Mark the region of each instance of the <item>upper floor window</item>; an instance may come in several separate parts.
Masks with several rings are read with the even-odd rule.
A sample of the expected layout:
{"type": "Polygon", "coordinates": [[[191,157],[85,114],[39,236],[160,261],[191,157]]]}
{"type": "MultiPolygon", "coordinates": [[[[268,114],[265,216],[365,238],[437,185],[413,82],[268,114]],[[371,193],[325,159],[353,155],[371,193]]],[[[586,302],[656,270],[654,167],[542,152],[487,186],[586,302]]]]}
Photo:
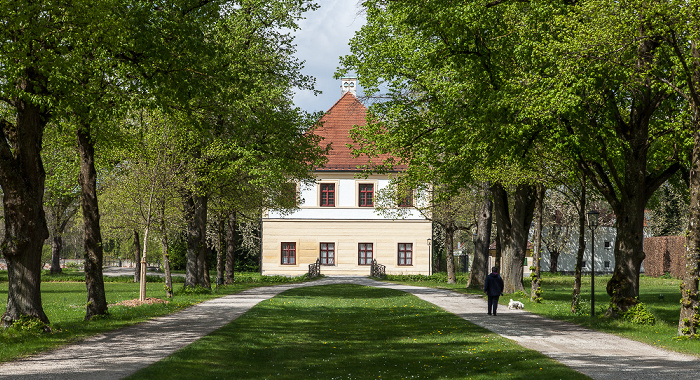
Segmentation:
{"type": "Polygon", "coordinates": [[[320,183],[320,206],[329,207],[335,207],[335,183],[320,183]]]}
{"type": "Polygon", "coordinates": [[[403,194],[398,200],[398,207],[413,207],[413,193],[411,192],[406,193],[408,194],[403,194]]]}
{"type": "Polygon", "coordinates": [[[373,207],[373,194],[374,184],[359,184],[359,207],[373,207]]]}

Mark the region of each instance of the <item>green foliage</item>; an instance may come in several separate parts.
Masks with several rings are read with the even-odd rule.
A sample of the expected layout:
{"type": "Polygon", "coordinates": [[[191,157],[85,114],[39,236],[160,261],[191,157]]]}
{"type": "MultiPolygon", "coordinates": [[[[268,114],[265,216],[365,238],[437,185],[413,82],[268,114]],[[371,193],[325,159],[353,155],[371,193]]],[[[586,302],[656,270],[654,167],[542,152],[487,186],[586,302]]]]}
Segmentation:
{"type": "Polygon", "coordinates": [[[15,320],[9,328],[9,334],[17,333],[21,334],[24,333],[35,334],[39,334],[50,330],[49,326],[42,321],[40,319],[28,316],[21,316],[19,319],[15,320]]]}
{"type": "Polygon", "coordinates": [[[656,319],[654,315],[649,311],[643,303],[638,303],[620,315],[620,319],[633,323],[643,325],[650,325],[652,326],[656,324],[656,319]]]}
{"type": "Polygon", "coordinates": [[[181,238],[171,242],[168,248],[169,261],[171,270],[184,270],[186,266],[187,257],[186,259],[187,249],[186,242],[181,238]]]}

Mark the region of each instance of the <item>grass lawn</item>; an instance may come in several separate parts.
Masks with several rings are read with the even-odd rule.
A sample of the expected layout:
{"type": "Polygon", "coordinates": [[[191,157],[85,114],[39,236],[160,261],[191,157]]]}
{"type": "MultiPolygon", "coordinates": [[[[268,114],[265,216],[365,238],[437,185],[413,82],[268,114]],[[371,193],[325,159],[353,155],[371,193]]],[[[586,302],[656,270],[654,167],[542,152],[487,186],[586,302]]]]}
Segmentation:
{"type": "MultiPolygon", "coordinates": [[[[523,302],[527,311],[554,319],[563,320],[582,325],[597,330],[615,334],[671,350],[700,356],[700,339],[677,339],[677,328],[680,310],[680,293],[679,286],[682,280],[669,278],[640,277],[640,300],[656,318],[656,324],[652,326],[635,324],[628,322],[606,318],[604,314],[610,300],[605,289],[611,275],[597,276],[595,285],[596,293],[596,317],[590,318],[591,304],[591,285],[589,276],[582,278],[581,312],[577,314],[570,313],[571,296],[573,288],[573,276],[543,273],[542,289],[544,301],[540,304],[529,302],[529,296],[523,293],[507,294],[500,298],[500,303],[506,305],[511,298],[523,302]]],[[[446,283],[446,278],[442,273],[431,277],[407,276],[389,276],[390,281],[412,285],[451,289],[458,292],[484,295],[480,290],[465,289],[469,275],[459,275],[457,284],[451,285],[446,283]]],[[[530,279],[525,278],[525,290],[530,291],[530,279]]]]}
{"type": "Polygon", "coordinates": [[[209,378],[240,379],[408,379],[414,378],[481,379],[503,378],[577,379],[586,377],[536,352],[531,351],[404,292],[345,284],[293,289],[259,304],[233,322],[163,360],[135,374],[132,379],[170,378],[175,379],[209,378]]]}
{"type": "MultiPolygon", "coordinates": [[[[8,361],[59,346],[92,335],[141,322],[151,318],[171,313],[205,300],[239,292],[257,286],[269,285],[274,283],[300,281],[300,279],[271,277],[264,278],[258,274],[237,274],[237,282],[232,285],[222,286],[209,293],[186,294],[176,292],[182,288],[182,284],[173,284],[177,295],[167,304],[144,305],[137,307],[109,306],[109,316],[94,318],[90,321],[84,321],[87,297],[85,282],[75,282],[82,279],[81,271],[69,270],[62,275],[50,276],[45,272],[42,276],[42,296],[43,308],[50,321],[52,333],[44,333],[39,329],[28,324],[15,326],[8,329],[0,329],[0,362],[8,361]]],[[[111,304],[126,300],[139,299],[139,283],[133,283],[133,275],[115,278],[105,277],[105,287],[107,302],[111,304]]],[[[165,298],[164,284],[161,278],[149,275],[147,286],[147,297],[165,298]]],[[[4,313],[6,306],[8,284],[6,271],[0,273],[0,314],[4,313]]]]}

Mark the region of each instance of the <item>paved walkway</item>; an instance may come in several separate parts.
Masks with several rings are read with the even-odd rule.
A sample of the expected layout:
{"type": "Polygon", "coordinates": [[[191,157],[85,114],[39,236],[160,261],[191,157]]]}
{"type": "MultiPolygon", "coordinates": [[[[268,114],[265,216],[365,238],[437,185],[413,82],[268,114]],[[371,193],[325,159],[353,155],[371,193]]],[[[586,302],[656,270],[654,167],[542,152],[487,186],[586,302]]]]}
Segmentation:
{"type": "Polygon", "coordinates": [[[467,320],[517,342],[527,348],[539,351],[570,367],[595,379],[697,379],[700,375],[700,358],[671,352],[613,335],[592,331],[575,325],[546,319],[521,310],[511,310],[501,307],[497,318],[485,315],[486,303],[481,297],[461,294],[446,290],[383,283],[366,278],[344,277],[330,277],[313,282],[257,288],[205,302],[174,314],[101,335],[23,360],[0,365],[0,379],[120,379],[165,357],[235,319],[260,302],[292,288],[342,283],[349,283],[402,290],[434,304],[467,320]]]}

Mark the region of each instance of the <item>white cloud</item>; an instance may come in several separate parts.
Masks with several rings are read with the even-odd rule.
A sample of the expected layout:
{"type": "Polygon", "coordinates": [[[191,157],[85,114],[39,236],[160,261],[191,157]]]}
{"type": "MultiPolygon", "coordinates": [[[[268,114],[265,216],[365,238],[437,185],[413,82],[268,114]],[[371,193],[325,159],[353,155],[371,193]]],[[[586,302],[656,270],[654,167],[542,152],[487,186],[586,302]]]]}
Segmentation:
{"type": "Polygon", "coordinates": [[[340,97],[340,81],[332,78],[339,65],[339,57],[351,53],[348,44],[354,33],[362,27],[366,21],[364,14],[359,14],[361,7],[359,2],[344,0],[318,0],[319,10],[305,14],[306,19],[299,22],[300,30],[295,33],[297,48],[296,56],[301,60],[305,61],[303,73],[316,78],[316,88],[323,93],[315,97],[310,91],[297,91],[294,97],[295,105],[309,112],[328,110],[340,97]]]}

